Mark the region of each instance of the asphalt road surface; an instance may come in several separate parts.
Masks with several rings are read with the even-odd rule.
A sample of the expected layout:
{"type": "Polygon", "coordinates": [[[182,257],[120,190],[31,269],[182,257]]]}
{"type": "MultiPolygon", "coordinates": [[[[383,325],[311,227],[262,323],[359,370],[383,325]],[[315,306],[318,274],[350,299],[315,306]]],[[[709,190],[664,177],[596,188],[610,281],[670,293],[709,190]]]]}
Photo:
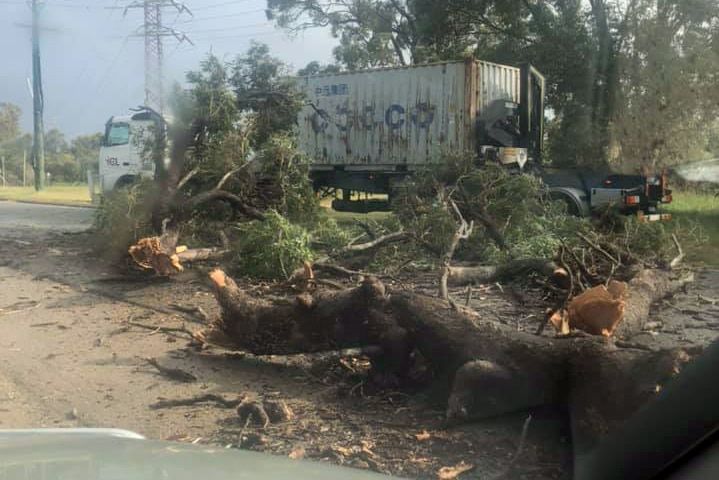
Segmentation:
{"type": "Polygon", "coordinates": [[[27,227],[69,231],[79,231],[87,229],[91,224],[94,211],[92,208],[70,207],[0,201],[0,228],[13,227],[27,227]]]}

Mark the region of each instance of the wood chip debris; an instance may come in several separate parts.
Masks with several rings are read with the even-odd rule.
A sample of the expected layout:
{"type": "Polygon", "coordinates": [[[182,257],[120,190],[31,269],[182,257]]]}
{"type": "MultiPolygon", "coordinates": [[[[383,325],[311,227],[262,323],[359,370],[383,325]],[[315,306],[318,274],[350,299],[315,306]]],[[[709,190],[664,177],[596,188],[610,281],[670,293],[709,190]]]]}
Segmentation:
{"type": "Polygon", "coordinates": [[[288,456],[290,459],[299,460],[303,459],[305,455],[306,451],[304,447],[301,446],[294,449],[290,452],[288,456]]]}
{"type": "Polygon", "coordinates": [[[419,433],[414,435],[417,441],[425,441],[431,438],[431,437],[430,433],[425,430],[423,430],[423,431],[419,433]]]}
{"type": "Polygon", "coordinates": [[[463,473],[473,470],[475,466],[464,461],[462,461],[454,466],[450,467],[444,467],[440,468],[437,472],[437,476],[439,480],[453,480],[463,473]]]}

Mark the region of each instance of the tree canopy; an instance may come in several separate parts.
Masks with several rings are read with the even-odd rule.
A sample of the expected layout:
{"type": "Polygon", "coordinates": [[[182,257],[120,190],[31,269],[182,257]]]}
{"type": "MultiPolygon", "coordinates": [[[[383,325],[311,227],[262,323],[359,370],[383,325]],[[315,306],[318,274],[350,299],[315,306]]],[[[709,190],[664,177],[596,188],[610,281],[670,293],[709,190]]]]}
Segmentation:
{"type": "MultiPolygon", "coordinates": [[[[339,0],[327,3],[316,0],[268,0],[268,17],[291,32],[314,27],[329,27],[339,43],[333,52],[339,65],[346,70],[404,65],[472,57],[506,64],[533,63],[547,77],[547,105],[554,115],[548,126],[548,156],[558,165],[610,165],[629,171],[641,167],[658,167],[693,159],[709,148],[706,141],[716,120],[715,107],[719,99],[715,75],[719,68],[719,3],[713,0],[454,0],[439,2],[431,0],[339,0]]],[[[319,73],[316,65],[310,65],[309,73],[319,73]]]]}

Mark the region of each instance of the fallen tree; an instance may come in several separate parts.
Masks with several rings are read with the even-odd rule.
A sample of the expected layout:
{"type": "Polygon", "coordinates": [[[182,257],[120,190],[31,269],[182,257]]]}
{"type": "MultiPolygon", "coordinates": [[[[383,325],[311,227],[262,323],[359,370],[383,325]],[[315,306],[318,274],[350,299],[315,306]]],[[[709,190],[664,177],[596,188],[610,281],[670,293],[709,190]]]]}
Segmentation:
{"type": "MultiPolygon", "coordinates": [[[[681,349],[655,351],[620,347],[609,339],[589,336],[551,338],[524,333],[502,323],[493,311],[474,311],[451,305],[441,299],[405,292],[387,293],[383,284],[375,278],[366,278],[360,286],[338,291],[300,294],[291,301],[273,302],[252,298],[220,270],[211,274],[215,295],[222,309],[221,318],[209,329],[196,334],[196,338],[234,348],[244,349],[255,354],[291,354],[361,346],[379,346],[372,359],[374,373],[381,381],[393,377],[401,382],[411,367],[411,352],[417,350],[432,366],[435,384],[445,391],[447,400],[447,419],[449,423],[484,418],[549,404],[570,405],[578,436],[592,438],[610,431],[651,397],[678,371],[689,356],[681,349]]],[[[628,322],[639,324],[648,311],[647,305],[670,293],[683,282],[669,280],[665,272],[651,271],[629,283],[626,311],[628,322]]]]}

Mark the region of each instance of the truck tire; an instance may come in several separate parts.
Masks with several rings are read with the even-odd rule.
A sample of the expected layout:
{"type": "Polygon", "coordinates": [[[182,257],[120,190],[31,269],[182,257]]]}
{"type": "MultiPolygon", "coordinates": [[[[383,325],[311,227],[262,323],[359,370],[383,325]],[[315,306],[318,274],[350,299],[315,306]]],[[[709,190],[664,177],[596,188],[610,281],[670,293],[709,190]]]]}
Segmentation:
{"type": "Polygon", "coordinates": [[[558,192],[550,192],[550,198],[555,201],[563,201],[567,208],[567,213],[572,216],[578,217],[582,216],[580,207],[573,198],[566,194],[558,192]]]}
{"type": "Polygon", "coordinates": [[[131,175],[127,175],[120,177],[117,181],[114,186],[114,190],[119,190],[127,188],[138,181],[138,177],[131,175]]]}

